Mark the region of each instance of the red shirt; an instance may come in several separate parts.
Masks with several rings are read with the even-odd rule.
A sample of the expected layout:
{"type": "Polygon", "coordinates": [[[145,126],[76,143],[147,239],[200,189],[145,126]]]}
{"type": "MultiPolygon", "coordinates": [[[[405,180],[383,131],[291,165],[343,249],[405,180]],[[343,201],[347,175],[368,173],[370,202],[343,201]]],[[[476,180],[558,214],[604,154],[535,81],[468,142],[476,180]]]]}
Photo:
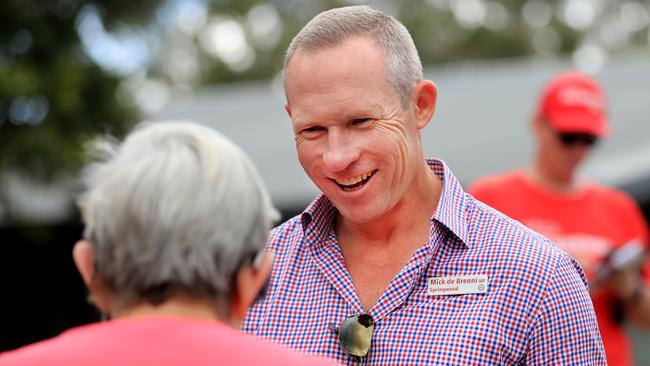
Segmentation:
{"type": "Polygon", "coordinates": [[[191,318],[171,317],[133,317],[92,324],[69,330],[54,338],[12,351],[0,354],[0,366],[19,365],[93,365],[98,366],[109,365],[170,366],[191,365],[195,366],[232,365],[297,365],[333,365],[325,361],[293,353],[247,335],[217,322],[191,318]]]}
{"type": "MultiPolygon", "coordinates": [[[[468,191],[476,198],[548,237],[560,247],[575,257],[584,269],[588,280],[593,281],[597,270],[611,250],[627,243],[632,240],[637,240],[647,247],[648,243],[648,228],[642,213],[632,199],[623,192],[593,183],[588,184],[578,192],[570,195],[551,192],[534,183],[523,171],[515,171],[501,176],[486,177],[476,182],[468,191]]],[[[632,365],[631,348],[627,334],[614,316],[616,301],[612,294],[600,290],[591,294],[609,364],[614,365],[632,365]]],[[[646,262],[644,274],[647,281],[650,282],[650,268],[646,262]]]]}

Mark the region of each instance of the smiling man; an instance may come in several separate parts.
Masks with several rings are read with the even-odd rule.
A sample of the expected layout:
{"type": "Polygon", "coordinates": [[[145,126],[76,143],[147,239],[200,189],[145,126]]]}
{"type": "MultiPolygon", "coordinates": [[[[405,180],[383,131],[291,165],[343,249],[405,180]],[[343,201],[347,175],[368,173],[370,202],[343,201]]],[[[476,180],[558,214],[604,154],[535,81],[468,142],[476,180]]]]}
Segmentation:
{"type": "Polygon", "coordinates": [[[347,364],[361,362],[366,365],[463,364],[604,364],[604,352],[582,271],[571,257],[556,249],[549,241],[466,195],[448,167],[440,160],[424,158],[420,132],[427,125],[435,112],[437,89],[432,81],[423,80],[421,62],[407,29],[394,19],[364,5],[329,10],[312,19],[292,41],[285,58],[284,81],[287,100],[285,108],[292,121],[298,158],[307,175],[323,193],[305,211],[274,230],[268,248],[276,254],[268,295],[250,310],[243,329],[302,351],[326,356],[347,364]]]}

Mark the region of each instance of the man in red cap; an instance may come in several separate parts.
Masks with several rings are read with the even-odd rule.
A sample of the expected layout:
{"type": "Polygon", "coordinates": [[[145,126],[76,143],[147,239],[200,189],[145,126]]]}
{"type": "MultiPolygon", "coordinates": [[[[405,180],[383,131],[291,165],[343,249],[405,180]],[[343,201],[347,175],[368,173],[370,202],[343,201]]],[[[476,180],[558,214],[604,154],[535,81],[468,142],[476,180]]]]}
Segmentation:
{"type": "Polygon", "coordinates": [[[631,345],[621,323],[626,318],[641,326],[650,326],[650,264],[642,259],[649,243],[648,227],[640,210],[631,198],[624,192],[603,186],[579,176],[577,170],[597,140],[610,132],[607,121],[605,96],[597,81],[577,71],[561,73],[548,83],[542,95],[540,105],[531,124],[538,144],[534,161],[528,168],[516,170],[502,175],[481,178],[468,189],[476,198],[548,237],[576,258],[583,268],[590,284],[590,290],[609,364],[614,365],[632,365],[631,345]]]}

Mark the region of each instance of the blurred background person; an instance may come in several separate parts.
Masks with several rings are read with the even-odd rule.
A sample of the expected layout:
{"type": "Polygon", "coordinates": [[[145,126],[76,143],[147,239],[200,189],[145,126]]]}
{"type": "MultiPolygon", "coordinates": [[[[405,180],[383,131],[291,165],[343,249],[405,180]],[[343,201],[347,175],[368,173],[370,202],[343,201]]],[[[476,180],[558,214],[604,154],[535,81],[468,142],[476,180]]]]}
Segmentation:
{"type": "Polygon", "coordinates": [[[532,127],[537,144],[534,160],[528,168],[513,171],[500,175],[481,178],[470,187],[469,192],[482,201],[548,237],[578,260],[587,276],[609,365],[632,365],[630,342],[622,324],[623,316],[641,327],[650,327],[650,262],[643,259],[648,245],[648,227],[640,210],[631,197],[619,190],[601,185],[580,175],[577,170],[599,139],[605,137],[610,129],[606,115],[606,96],[598,81],[582,73],[570,71],[555,76],[545,87],[532,122],[532,127]]]}
{"type": "Polygon", "coordinates": [[[73,258],[94,303],[110,320],[69,330],[55,338],[0,355],[0,365],[73,365],[77,364],[110,365],[240,365],[245,364],[284,365],[304,365],[316,362],[254,339],[235,330],[249,307],[262,290],[270,271],[272,258],[263,251],[268,232],[277,214],[253,164],[243,152],[215,130],[189,122],[168,122],[145,125],[129,135],[121,147],[106,140],[97,145],[103,154],[103,160],[88,166],[83,178],[85,189],[78,203],[85,223],[84,239],[74,245],[73,258]]]}

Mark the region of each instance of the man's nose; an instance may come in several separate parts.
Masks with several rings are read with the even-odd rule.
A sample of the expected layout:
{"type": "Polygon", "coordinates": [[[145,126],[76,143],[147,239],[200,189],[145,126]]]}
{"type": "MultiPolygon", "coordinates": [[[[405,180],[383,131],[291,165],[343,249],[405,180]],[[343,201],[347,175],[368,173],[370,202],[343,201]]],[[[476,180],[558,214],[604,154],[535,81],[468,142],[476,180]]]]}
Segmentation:
{"type": "Polygon", "coordinates": [[[571,146],[570,149],[572,153],[578,155],[582,155],[587,154],[591,147],[585,144],[575,144],[571,146]]]}
{"type": "Polygon", "coordinates": [[[589,152],[590,151],[590,147],[584,144],[574,144],[574,145],[569,146],[568,151],[573,160],[577,161],[578,162],[583,160],[589,152]]]}
{"type": "Polygon", "coordinates": [[[327,144],[327,148],[323,156],[323,162],[326,168],[333,172],[341,172],[348,168],[352,163],[358,159],[359,155],[359,150],[355,147],[353,142],[347,134],[335,130],[328,133],[327,144]]]}

